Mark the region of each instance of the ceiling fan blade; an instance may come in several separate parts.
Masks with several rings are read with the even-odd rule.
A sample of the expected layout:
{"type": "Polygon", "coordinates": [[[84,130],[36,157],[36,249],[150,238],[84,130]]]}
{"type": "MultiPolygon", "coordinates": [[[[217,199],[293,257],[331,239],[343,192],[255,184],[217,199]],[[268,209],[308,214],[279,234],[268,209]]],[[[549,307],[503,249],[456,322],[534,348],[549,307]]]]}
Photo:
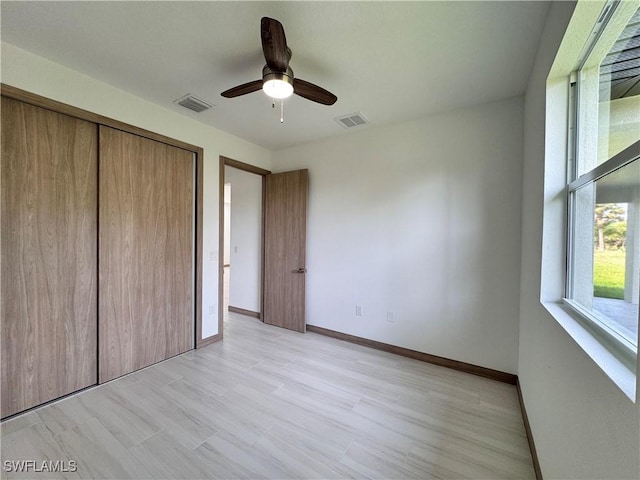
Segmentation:
{"type": "Polygon", "coordinates": [[[337,101],[337,97],[330,92],[312,83],[299,79],[294,79],[293,85],[294,89],[294,93],[302,97],[315,102],[326,105],[332,105],[337,101]]]}
{"type": "Polygon", "coordinates": [[[287,46],[284,29],[281,23],[274,19],[264,16],[261,20],[261,35],[263,51],[267,66],[272,70],[279,72],[286,72],[289,61],[291,57],[291,51],[287,46]]]}
{"type": "Polygon", "coordinates": [[[225,91],[221,93],[221,96],[228,98],[232,98],[251,93],[262,89],[263,84],[263,80],[256,80],[232,88],[225,91]]]}

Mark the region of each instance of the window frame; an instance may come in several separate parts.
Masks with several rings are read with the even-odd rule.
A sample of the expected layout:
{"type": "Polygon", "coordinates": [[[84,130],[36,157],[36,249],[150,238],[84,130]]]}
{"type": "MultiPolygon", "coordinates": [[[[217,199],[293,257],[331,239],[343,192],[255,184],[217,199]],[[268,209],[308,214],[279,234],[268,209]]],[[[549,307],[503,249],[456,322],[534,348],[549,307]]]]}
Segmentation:
{"type": "Polygon", "coordinates": [[[605,162],[568,183],[566,191],[567,199],[567,269],[564,302],[577,317],[579,321],[593,333],[598,339],[603,344],[626,365],[635,371],[638,351],[638,347],[617,332],[596,316],[572,299],[573,277],[572,258],[573,260],[573,243],[576,228],[574,195],[578,189],[588,184],[592,184],[610,174],[635,161],[640,161],[640,140],[605,162]]]}
{"type": "Polygon", "coordinates": [[[575,195],[579,189],[597,181],[635,161],[640,161],[640,139],[601,164],[579,175],[580,135],[583,134],[580,123],[581,115],[580,107],[581,103],[581,72],[599,41],[602,33],[606,31],[609,21],[614,14],[619,2],[613,1],[607,3],[591,33],[590,40],[583,50],[578,66],[569,78],[568,109],[566,172],[567,177],[565,198],[566,202],[566,261],[563,303],[568,307],[573,317],[594,336],[596,340],[631,370],[635,372],[638,358],[638,347],[617,332],[601,319],[573,299],[575,269],[573,265],[577,224],[575,195]]]}

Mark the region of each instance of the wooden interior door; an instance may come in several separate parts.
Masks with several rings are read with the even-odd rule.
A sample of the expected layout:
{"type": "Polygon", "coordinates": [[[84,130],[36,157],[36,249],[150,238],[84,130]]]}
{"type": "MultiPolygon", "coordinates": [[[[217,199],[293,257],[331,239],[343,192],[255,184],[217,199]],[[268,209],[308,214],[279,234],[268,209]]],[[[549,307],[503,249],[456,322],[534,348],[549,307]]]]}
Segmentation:
{"type": "Polygon", "coordinates": [[[301,332],[306,331],[305,308],[305,281],[306,221],[308,186],[308,169],[296,171],[266,175],[265,188],[264,295],[263,306],[265,323],[301,332]]]}
{"type": "Polygon", "coordinates": [[[3,97],[1,119],[2,128],[1,195],[1,343],[2,377],[1,386],[1,416],[5,417],[97,383],[97,335],[97,125],[3,97]]]}
{"type": "Polygon", "coordinates": [[[194,240],[193,153],[176,147],[107,127],[100,126],[99,188],[99,383],[104,382],[192,349],[194,300],[193,292],[194,272],[194,240]]]}

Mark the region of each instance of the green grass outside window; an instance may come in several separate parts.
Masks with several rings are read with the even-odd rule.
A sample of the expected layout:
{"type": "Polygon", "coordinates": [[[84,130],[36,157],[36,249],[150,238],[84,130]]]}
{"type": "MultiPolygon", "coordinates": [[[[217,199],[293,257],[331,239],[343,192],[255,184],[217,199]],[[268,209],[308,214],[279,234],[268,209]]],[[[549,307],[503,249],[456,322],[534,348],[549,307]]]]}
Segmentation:
{"type": "Polygon", "coordinates": [[[594,286],[594,296],[615,299],[624,299],[625,269],[625,250],[602,250],[604,251],[594,250],[594,276],[593,280],[594,286]]]}

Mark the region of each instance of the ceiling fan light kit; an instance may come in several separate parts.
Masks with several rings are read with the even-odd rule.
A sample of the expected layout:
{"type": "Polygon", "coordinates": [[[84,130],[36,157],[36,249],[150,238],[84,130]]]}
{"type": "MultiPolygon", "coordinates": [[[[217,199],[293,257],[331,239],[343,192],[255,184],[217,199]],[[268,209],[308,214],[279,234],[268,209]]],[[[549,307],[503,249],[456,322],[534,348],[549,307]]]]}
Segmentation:
{"type": "Polygon", "coordinates": [[[288,66],[286,73],[272,71],[268,66],[265,66],[263,70],[263,84],[262,89],[268,96],[274,99],[282,99],[290,97],[294,93],[293,78],[293,71],[288,66]]]}
{"type": "Polygon", "coordinates": [[[261,41],[266,64],[262,71],[263,76],[262,80],[257,80],[234,87],[221,93],[224,98],[232,98],[251,93],[262,89],[270,98],[282,100],[294,94],[323,105],[332,105],[337,101],[337,97],[330,92],[312,83],[299,79],[295,79],[293,72],[289,65],[292,53],[286,42],[283,25],[275,19],[264,17],[261,20],[261,41]]]}

